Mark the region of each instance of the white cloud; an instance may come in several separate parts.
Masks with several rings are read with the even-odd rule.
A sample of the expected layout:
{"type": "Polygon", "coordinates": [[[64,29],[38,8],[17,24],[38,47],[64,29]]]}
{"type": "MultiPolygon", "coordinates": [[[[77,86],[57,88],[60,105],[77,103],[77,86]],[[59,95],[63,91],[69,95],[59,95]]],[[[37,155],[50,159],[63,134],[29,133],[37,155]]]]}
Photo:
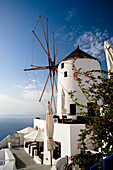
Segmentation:
{"type": "Polygon", "coordinates": [[[113,44],[113,37],[111,37],[109,41],[110,41],[111,44],[113,44]]]}
{"type": "Polygon", "coordinates": [[[55,33],[55,38],[61,38],[66,28],[65,24],[64,26],[63,26],[59,28],[58,29],[55,33]]]}
{"type": "MultiPolygon", "coordinates": [[[[99,58],[100,61],[101,59],[101,61],[105,59],[104,54],[103,56],[104,50],[104,39],[108,37],[108,34],[106,29],[104,32],[102,32],[98,29],[97,28],[94,32],[88,31],[83,33],[83,34],[76,38],[76,44],[75,42],[74,46],[80,45],[80,47],[81,49],[94,57],[99,58]]],[[[112,38],[111,39],[112,41],[112,38]]]]}
{"type": "Polygon", "coordinates": [[[36,87],[32,84],[30,84],[26,86],[25,85],[24,89],[34,89],[36,87]]]}
{"type": "Polygon", "coordinates": [[[19,88],[22,89],[23,87],[23,86],[19,84],[20,85],[16,85],[12,86],[15,88],[19,88]]]}
{"type": "MultiPolygon", "coordinates": [[[[13,86],[16,88],[18,88],[22,91],[19,91],[23,100],[29,101],[31,100],[35,101],[39,101],[39,99],[43,90],[45,84],[45,80],[37,78],[37,80],[33,78],[33,75],[32,77],[30,73],[27,77],[29,81],[29,85],[28,82],[24,82],[21,86],[21,84],[13,86]]],[[[42,100],[50,100],[51,98],[51,92],[52,94],[51,89],[50,83],[48,80],[48,83],[46,87],[45,91],[43,95],[42,100]]],[[[34,75],[35,77],[37,76],[35,75],[34,75]]]]}
{"type": "Polygon", "coordinates": [[[76,14],[76,10],[74,9],[69,10],[67,13],[63,14],[65,15],[65,20],[69,22],[70,21],[74,18],[76,14]]]}
{"type": "Polygon", "coordinates": [[[34,80],[30,80],[35,83],[37,81],[33,79],[34,80]]]}
{"type": "Polygon", "coordinates": [[[28,85],[28,82],[23,82],[23,84],[18,84],[13,86],[16,90],[16,97],[11,97],[10,95],[6,95],[2,93],[0,93],[0,114],[6,114],[4,113],[11,114],[20,114],[25,113],[23,114],[30,113],[44,113],[46,112],[45,107],[46,109],[47,101],[50,100],[51,100],[51,92],[50,83],[47,85],[46,90],[42,98],[42,102],[39,102],[39,99],[42,92],[44,85],[44,83],[41,78],[41,82],[38,80],[30,79],[28,85]]]}

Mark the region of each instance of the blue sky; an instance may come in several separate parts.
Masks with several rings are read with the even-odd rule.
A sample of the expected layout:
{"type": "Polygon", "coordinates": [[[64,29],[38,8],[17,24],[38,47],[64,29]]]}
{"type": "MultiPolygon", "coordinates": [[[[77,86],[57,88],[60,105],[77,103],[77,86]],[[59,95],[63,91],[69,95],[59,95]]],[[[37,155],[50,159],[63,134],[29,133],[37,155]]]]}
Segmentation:
{"type": "Polygon", "coordinates": [[[46,112],[46,104],[50,97],[49,85],[47,89],[41,104],[38,102],[41,91],[46,80],[47,75],[47,71],[38,71],[26,73],[22,70],[25,68],[29,68],[31,64],[40,65],[47,65],[47,57],[41,48],[38,42],[34,36],[31,30],[35,30],[38,36],[44,45],[44,37],[42,31],[41,25],[39,19],[39,15],[41,15],[45,27],[46,25],[46,17],[49,21],[49,36],[50,48],[52,45],[52,32],[56,33],[55,34],[55,42],[56,50],[58,47],[57,62],[59,62],[64,58],[70,53],[77,48],[77,45],[80,45],[80,49],[97,58],[100,60],[102,69],[106,69],[106,62],[104,50],[104,40],[106,37],[112,46],[113,44],[113,14],[112,9],[113,5],[113,1],[107,0],[91,0],[93,1],[87,0],[69,0],[71,1],[63,0],[53,0],[55,1],[47,0],[0,0],[0,114],[42,114],[46,112]]]}

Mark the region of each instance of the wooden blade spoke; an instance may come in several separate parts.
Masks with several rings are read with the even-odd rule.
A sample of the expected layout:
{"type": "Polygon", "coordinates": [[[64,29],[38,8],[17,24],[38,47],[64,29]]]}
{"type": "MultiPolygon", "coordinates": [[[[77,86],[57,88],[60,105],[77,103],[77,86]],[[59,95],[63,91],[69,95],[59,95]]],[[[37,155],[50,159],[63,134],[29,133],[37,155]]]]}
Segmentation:
{"type": "MultiPolygon", "coordinates": [[[[51,103],[52,105],[52,98],[54,102],[55,113],[56,111],[56,107],[54,95],[54,87],[52,82],[52,78],[50,77],[51,84],[52,90],[51,103]]],[[[54,83],[54,80],[53,81],[54,83]]]]}
{"type": "MultiPolygon", "coordinates": [[[[47,46],[48,52],[46,50],[39,39],[34,31],[32,31],[35,36],[42,47],[47,55],[53,67],[54,65],[54,64],[51,59],[49,51],[48,40],[47,41],[48,37],[47,35],[47,40],[46,37],[45,32],[44,30],[44,35],[46,40],[47,46]]],[[[43,26],[41,27],[44,29],[43,26]]],[[[42,23],[41,23],[42,25],[44,24],[42,23]]],[[[41,21],[42,21],[42,20],[41,19],[41,21]]]]}
{"type": "MultiPolygon", "coordinates": [[[[39,16],[41,23],[44,35],[47,47],[48,51],[48,57],[50,58],[49,46],[48,37],[48,18],[47,21],[47,38],[46,36],[44,28],[42,21],[41,16],[39,16]]],[[[49,58],[49,60],[50,60],[50,59],[49,58]]],[[[50,65],[50,64],[49,63],[49,65],[50,65]]]]}
{"type": "Polygon", "coordinates": [[[48,66],[39,66],[31,65],[31,67],[41,68],[44,69],[42,68],[47,69],[50,67],[48,66]]]}
{"type": "Polygon", "coordinates": [[[56,57],[58,52],[58,48],[55,55],[55,59],[56,57]]]}
{"type": "Polygon", "coordinates": [[[47,21],[47,42],[48,54],[49,52],[49,46],[48,33],[48,18],[47,21]]]}
{"type": "Polygon", "coordinates": [[[32,31],[35,36],[39,42],[43,49],[47,55],[53,67],[54,66],[55,66],[51,59],[50,54],[48,54],[41,42],[34,31],[32,31]]]}
{"type": "Polygon", "coordinates": [[[41,14],[39,17],[40,19],[43,31],[46,43],[47,45],[47,40],[44,28],[41,17],[41,14]]]}
{"type": "Polygon", "coordinates": [[[50,79],[52,91],[51,100],[51,105],[52,103],[53,95],[53,91],[54,87],[53,86],[52,77],[50,75],[50,79]]]}
{"type": "Polygon", "coordinates": [[[55,46],[54,35],[54,31],[53,34],[53,51],[54,63],[55,65],[55,46]]]}
{"type": "Polygon", "coordinates": [[[53,79],[54,78],[55,85],[56,87],[56,91],[58,92],[56,80],[54,75],[53,79]]]}
{"type": "Polygon", "coordinates": [[[46,68],[42,67],[44,68],[39,68],[41,67],[37,68],[24,69],[24,71],[30,71],[37,70],[41,70],[50,69],[48,67],[46,68]]]}
{"type": "Polygon", "coordinates": [[[40,44],[47,55],[48,55],[48,54],[41,42],[34,31],[32,31],[35,36],[40,44]]]}
{"type": "Polygon", "coordinates": [[[24,71],[30,71],[35,70],[39,70],[39,68],[31,68],[29,69],[24,69],[24,71]]]}
{"type": "Polygon", "coordinates": [[[48,18],[47,20],[47,43],[46,41],[47,45],[48,53],[48,59],[49,65],[50,67],[50,59],[49,58],[50,58],[49,45],[48,32],[48,18]]]}
{"type": "Polygon", "coordinates": [[[52,90],[51,101],[51,105],[53,100],[54,104],[55,111],[56,113],[56,106],[55,102],[54,89],[56,86],[56,89],[55,90],[58,91],[57,87],[57,83],[55,79],[55,72],[58,76],[58,70],[57,72],[58,65],[55,65],[55,62],[58,50],[55,51],[55,47],[54,32],[53,35],[53,60],[50,55],[49,45],[48,30],[48,18],[47,21],[47,30],[43,29],[45,28],[43,24],[41,16],[39,16],[43,32],[47,47],[48,48],[44,47],[44,46],[36,34],[35,31],[32,31],[38,41],[42,48],[45,52],[48,57],[49,64],[47,65],[49,66],[41,66],[31,65],[32,68],[26,69],[23,70],[25,71],[40,70],[42,70],[49,69],[49,73],[46,80],[45,84],[43,88],[43,90],[40,97],[39,101],[41,101],[42,98],[46,88],[49,78],[50,76],[50,82],[52,90]]]}
{"type": "Polygon", "coordinates": [[[41,95],[39,101],[40,102],[44,93],[45,89],[49,79],[50,75],[50,72],[47,78],[46,82],[41,95]]]}
{"type": "Polygon", "coordinates": [[[55,70],[58,77],[57,67],[55,70]]]}

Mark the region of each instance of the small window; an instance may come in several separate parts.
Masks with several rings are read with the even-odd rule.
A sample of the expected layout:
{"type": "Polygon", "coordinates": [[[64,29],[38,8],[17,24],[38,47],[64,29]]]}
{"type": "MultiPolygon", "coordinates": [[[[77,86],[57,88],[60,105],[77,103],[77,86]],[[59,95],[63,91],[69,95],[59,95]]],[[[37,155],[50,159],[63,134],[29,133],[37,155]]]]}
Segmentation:
{"type": "Polygon", "coordinates": [[[90,116],[94,116],[95,114],[93,107],[94,103],[93,102],[91,103],[87,103],[88,111],[88,115],[90,116]]]}
{"type": "Polygon", "coordinates": [[[70,104],[70,115],[76,115],[76,105],[74,104],[70,104]]]}
{"type": "Polygon", "coordinates": [[[67,77],[67,72],[68,71],[64,72],[64,77],[67,77]]]}
{"type": "Polygon", "coordinates": [[[64,67],[64,63],[61,63],[61,69],[65,68],[64,67]]]}
{"type": "Polygon", "coordinates": [[[57,147],[55,147],[55,149],[53,151],[53,158],[56,159],[60,158],[61,156],[61,143],[60,142],[56,142],[55,140],[56,145],[57,143],[57,147]]]}

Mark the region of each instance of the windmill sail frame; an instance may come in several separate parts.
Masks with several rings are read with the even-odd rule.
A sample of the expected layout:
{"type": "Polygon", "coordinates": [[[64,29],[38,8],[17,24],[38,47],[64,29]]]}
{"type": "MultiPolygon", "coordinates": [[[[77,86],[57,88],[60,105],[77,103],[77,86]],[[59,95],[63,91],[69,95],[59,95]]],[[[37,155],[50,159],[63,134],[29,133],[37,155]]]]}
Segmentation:
{"type": "Polygon", "coordinates": [[[48,69],[49,70],[49,74],[48,75],[43,89],[40,97],[39,102],[40,102],[42,98],[46,88],[47,84],[49,80],[50,77],[50,82],[52,91],[51,98],[51,105],[53,100],[55,112],[56,112],[56,106],[54,92],[54,85],[56,88],[56,92],[57,90],[57,85],[55,77],[55,74],[58,75],[57,69],[58,67],[59,66],[55,64],[55,62],[58,50],[57,49],[55,53],[55,46],[54,35],[54,31],[53,34],[53,59],[54,57],[53,62],[51,57],[50,54],[49,46],[48,35],[48,18],[47,21],[47,35],[46,35],[44,27],[41,16],[40,14],[39,16],[41,24],[45,39],[47,47],[47,51],[40,40],[36,34],[34,30],[32,31],[34,35],[38,41],[42,48],[45,52],[48,57],[48,59],[49,65],[47,66],[38,66],[32,65],[30,66],[34,68],[24,69],[24,71],[40,70],[44,70],[48,69]]]}

